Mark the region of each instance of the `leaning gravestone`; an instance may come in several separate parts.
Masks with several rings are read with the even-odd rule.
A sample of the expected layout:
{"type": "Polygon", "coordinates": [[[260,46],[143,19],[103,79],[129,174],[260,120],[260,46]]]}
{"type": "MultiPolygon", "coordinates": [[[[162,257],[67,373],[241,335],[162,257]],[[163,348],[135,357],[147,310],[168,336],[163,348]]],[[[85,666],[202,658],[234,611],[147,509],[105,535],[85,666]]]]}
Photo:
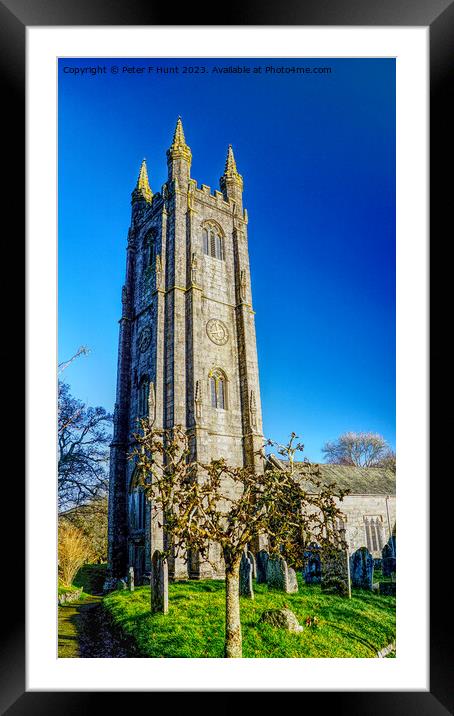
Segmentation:
{"type": "Polygon", "coordinates": [[[256,562],[256,580],[257,584],[267,582],[267,565],[269,558],[269,553],[265,550],[260,550],[257,555],[256,562]]]}
{"type": "Polygon", "coordinates": [[[374,559],[369,551],[366,547],[361,547],[350,556],[350,567],[351,585],[356,588],[372,590],[374,567],[374,559]]]}
{"type": "Polygon", "coordinates": [[[304,553],[304,565],[302,575],[306,584],[319,584],[321,580],[321,565],[320,546],[315,543],[309,544],[307,549],[304,553]]]}
{"type": "Polygon", "coordinates": [[[118,579],[117,582],[116,588],[120,591],[128,589],[127,588],[127,580],[125,579],[118,579]]]}
{"type": "Polygon", "coordinates": [[[252,564],[249,558],[243,553],[240,565],[239,588],[240,596],[245,596],[253,599],[254,595],[252,581],[252,564]]]}
{"type": "Polygon", "coordinates": [[[391,545],[388,542],[384,547],[382,551],[382,573],[384,577],[387,576],[388,578],[391,574],[396,572],[396,560],[395,553],[391,545]]]}
{"type": "Polygon", "coordinates": [[[256,562],[255,558],[252,552],[248,551],[247,552],[247,558],[250,560],[252,568],[252,578],[256,580],[257,575],[257,571],[256,562]]]}
{"type": "Polygon", "coordinates": [[[151,576],[151,611],[154,613],[158,612],[168,614],[168,565],[161,552],[156,550],[153,555],[152,559],[151,576]]]}
{"type": "Polygon", "coordinates": [[[281,557],[270,557],[267,564],[267,587],[288,593],[293,593],[298,591],[298,587],[297,583],[296,574],[294,570],[288,567],[286,561],[281,557]]]}
{"type": "Polygon", "coordinates": [[[135,588],[134,579],[134,567],[130,566],[128,572],[128,576],[129,590],[134,593],[134,586],[135,588]]]}
{"type": "Polygon", "coordinates": [[[348,552],[342,549],[333,549],[325,555],[322,560],[321,589],[328,594],[336,594],[340,596],[351,598],[351,591],[349,561],[348,552]]]}

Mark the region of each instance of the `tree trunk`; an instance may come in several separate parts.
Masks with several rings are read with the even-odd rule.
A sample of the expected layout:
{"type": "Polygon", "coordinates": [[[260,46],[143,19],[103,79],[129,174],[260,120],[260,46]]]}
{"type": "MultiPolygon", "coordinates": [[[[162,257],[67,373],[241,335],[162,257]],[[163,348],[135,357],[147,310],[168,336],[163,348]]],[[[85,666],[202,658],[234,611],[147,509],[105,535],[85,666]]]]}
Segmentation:
{"type": "Polygon", "coordinates": [[[226,566],[226,622],[225,645],[224,654],[225,658],[242,658],[242,640],[240,616],[239,581],[239,560],[238,562],[226,566]]]}

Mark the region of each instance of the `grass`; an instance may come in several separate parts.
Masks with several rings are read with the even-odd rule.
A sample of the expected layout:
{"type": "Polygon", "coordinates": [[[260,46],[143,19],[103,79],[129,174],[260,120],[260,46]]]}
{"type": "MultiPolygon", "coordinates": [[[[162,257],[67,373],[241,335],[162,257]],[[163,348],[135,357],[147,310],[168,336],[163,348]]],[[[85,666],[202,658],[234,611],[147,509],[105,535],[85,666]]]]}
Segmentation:
{"type": "MultiPolygon", "coordinates": [[[[298,574],[299,592],[291,595],[269,590],[266,585],[254,585],[255,599],[241,598],[241,616],[243,636],[243,658],[334,658],[375,658],[377,652],[395,639],[395,598],[382,596],[368,591],[354,590],[350,600],[322,593],[319,585],[305,586],[298,574]],[[292,634],[259,622],[262,611],[273,608],[281,608],[286,606],[291,609],[303,626],[307,616],[317,616],[319,624],[318,628],[305,628],[300,634],[292,634]]],[[[225,584],[221,581],[210,580],[202,582],[184,581],[169,584],[169,614],[150,614],[150,587],[139,587],[132,593],[125,591],[113,592],[105,597],[103,603],[116,625],[129,637],[133,637],[141,656],[148,657],[218,658],[223,656],[224,634],[225,584]]]]}
{"type": "Polygon", "coordinates": [[[68,593],[77,592],[79,588],[73,585],[65,585],[61,582],[59,582],[58,587],[58,596],[59,596],[64,593],[68,593]]]}

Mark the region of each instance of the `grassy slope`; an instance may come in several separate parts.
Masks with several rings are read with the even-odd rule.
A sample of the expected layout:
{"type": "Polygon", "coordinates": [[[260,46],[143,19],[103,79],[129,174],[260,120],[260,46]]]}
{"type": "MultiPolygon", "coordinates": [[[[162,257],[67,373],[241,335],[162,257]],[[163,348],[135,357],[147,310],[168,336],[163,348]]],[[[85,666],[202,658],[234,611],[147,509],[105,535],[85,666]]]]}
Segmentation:
{"type": "MultiPolygon", "coordinates": [[[[255,600],[241,598],[241,616],[243,632],[243,656],[247,658],[280,657],[359,657],[366,658],[375,657],[377,652],[395,639],[395,599],[355,589],[351,600],[322,594],[319,586],[304,586],[299,579],[299,592],[292,595],[269,591],[266,585],[255,585],[255,600]],[[319,628],[305,628],[301,634],[292,634],[258,622],[263,610],[288,606],[303,625],[306,617],[316,615],[319,621],[319,628]]],[[[169,615],[150,615],[150,587],[140,587],[132,594],[126,591],[110,593],[103,601],[117,625],[121,626],[125,633],[134,637],[141,653],[147,657],[222,657],[224,637],[224,582],[211,580],[203,582],[188,581],[169,584],[169,615]]]]}
{"type": "Polygon", "coordinates": [[[74,587],[78,588],[82,587],[86,593],[93,594],[101,594],[107,571],[107,564],[103,563],[104,564],[86,564],[80,568],[73,582],[74,587]]]}

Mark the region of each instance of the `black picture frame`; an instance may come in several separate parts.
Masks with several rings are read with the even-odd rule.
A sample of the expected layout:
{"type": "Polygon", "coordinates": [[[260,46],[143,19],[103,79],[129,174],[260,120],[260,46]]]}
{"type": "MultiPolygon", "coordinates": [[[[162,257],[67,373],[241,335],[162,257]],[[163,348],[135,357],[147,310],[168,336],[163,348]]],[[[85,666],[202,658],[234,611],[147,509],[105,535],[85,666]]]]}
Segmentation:
{"type": "MultiPolygon", "coordinates": [[[[2,196],[5,211],[12,219],[14,234],[7,242],[17,266],[25,264],[25,243],[18,238],[25,235],[25,198],[24,193],[25,141],[26,31],[27,26],[110,25],[255,25],[430,26],[430,96],[431,270],[436,279],[432,284],[430,313],[431,333],[436,335],[449,299],[450,267],[441,248],[451,240],[452,179],[445,179],[445,169],[451,167],[449,150],[452,146],[450,116],[447,104],[452,85],[452,59],[454,44],[454,3],[450,0],[333,0],[303,2],[299,0],[267,5],[251,0],[217,6],[203,2],[179,6],[140,0],[119,3],[112,0],[0,0],[0,69],[3,88],[2,175],[7,179],[2,196]]],[[[358,714],[417,714],[421,716],[451,713],[449,613],[442,591],[447,589],[449,539],[447,534],[451,519],[450,481],[445,463],[441,466],[441,456],[449,442],[449,421],[437,420],[436,425],[436,446],[431,452],[430,468],[431,528],[431,575],[441,574],[440,581],[432,576],[430,596],[430,691],[338,692],[305,692],[301,708],[312,708],[313,702],[341,713],[358,714]]],[[[16,505],[14,527],[3,533],[4,555],[9,551],[4,567],[15,563],[14,599],[8,599],[8,610],[3,612],[0,646],[1,687],[0,692],[1,713],[13,714],[72,714],[107,708],[105,692],[27,692],[25,688],[25,585],[20,584],[20,564],[25,562],[25,516],[25,483],[20,474],[17,456],[23,454],[23,435],[19,433],[16,445],[14,479],[3,480],[3,505],[16,505]],[[14,528],[14,542],[10,539],[14,528]]],[[[442,341],[434,342],[431,351],[431,411],[438,395],[445,395],[449,353],[442,349],[442,341]]],[[[15,297],[14,311],[6,311],[11,331],[17,328],[21,295],[19,273],[15,270],[10,289],[15,297]]],[[[13,412],[8,415],[6,434],[11,434],[10,425],[14,415],[16,424],[24,425],[20,391],[16,391],[13,412]]],[[[18,370],[17,386],[24,384],[18,339],[13,363],[18,370]]],[[[128,693],[114,693],[116,707],[127,707],[128,693]]],[[[134,697],[151,698],[149,693],[136,693],[134,697]]],[[[426,589],[427,585],[415,583],[415,589],[426,589]]],[[[179,702],[178,693],[174,692],[171,698],[179,702]]],[[[9,354],[7,371],[11,371],[11,358],[9,354]]]]}

